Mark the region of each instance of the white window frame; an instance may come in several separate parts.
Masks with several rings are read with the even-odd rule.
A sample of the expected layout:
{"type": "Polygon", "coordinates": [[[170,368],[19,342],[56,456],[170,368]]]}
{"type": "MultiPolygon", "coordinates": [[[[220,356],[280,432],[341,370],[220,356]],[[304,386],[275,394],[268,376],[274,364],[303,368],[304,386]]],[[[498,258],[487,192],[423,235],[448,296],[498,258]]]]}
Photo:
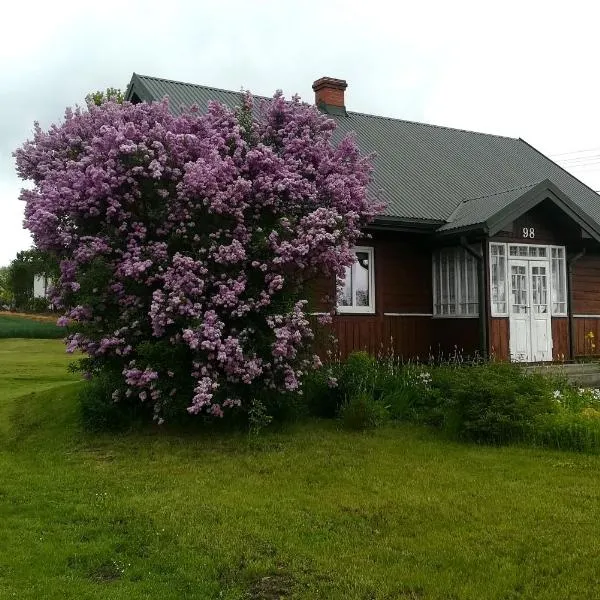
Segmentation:
{"type": "MultiPolygon", "coordinates": [[[[358,306],[354,305],[350,306],[343,306],[337,305],[336,309],[339,314],[375,314],[375,257],[374,248],[369,246],[356,246],[352,248],[353,253],[362,252],[368,254],[369,266],[369,302],[368,306],[358,306]]],[[[354,290],[352,290],[352,301],[355,302],[354,290]]]]}
{"type": "Polygon", "coordinates": [[[566,246],[549,246],[550,279],[549,293],[550,295],[550,310],[552,316],[568,316],[569,310],[569,295],[567,281],[567,265],[566,246]],[[553,274],[552,267],[553,260],[561,260],[564,266],[562,270],[562,285],[565,295],[563,302],[559,301],[556,303],[559,304],[564,303],[565,307],[565,311],[554,311],[553,307],[554,303],[552,295],[553,293],[553,274]],[[560,258],[552,258],[552,250],[558,250],[562,249],[563,256],[560,258]]]}
{"type": "Polygon", "coordinates": [[[433,252],[432,259],[432,280],[433,302],[432,310],[433,318],[479,318],[479,302],[478,275],[476,259],[470,256],[464,248],[457,246],[449,248],[441,248],[433,252]],[[444,277],[447,296],[443,294],[444,290],[438,288],[437,282],[438,278],[442,279],[440,259],[442,251],[452,251],[454,282],[450,285],[449,274],[450,269],[448,267],[444,277]],[[468,296],[476,300],[467,304],[476,304],[476,312],[464,312],[464,307],[467,303],[463,297],[460,274],[465,275],[464,290],[468,296]],[[451,304],[454,308],[454,312],[443,312],[437,306],[442,304],[448,304],[449,310],[451,304]],[[442,303],[442,297],[446,298],[447,302],[442,303]],[[449,301],[453,294],[453,302],[449,301]],[[471,264],[471,270],[467,266],[471,264]]]}
{"type": "Polygon", "coordinates": [[[567,268],[566,259],[566,246],[535,244],[503,243],[497,242],[490,242],[488,251],[489,293],[489,297],[492,317],[509,317],[509,300],[510,288],[508,264],[510,260],[547,260],[549,265],[549,286],[548,290],[550,294],[549,308],[551,316],[562,317],[568,316],[569,304],[568,291],[566,277],[567,268]],[[494,300],[492,296],[492,246],[504,246],[505,266],[505,288],[506,308],[506,312],[499,312],[494,310],[494,300]],[[553,286],[552,267],[552,260],[563,260],[564,266],[562,280],[563,288],[565,292],[565,300],[564,298],[565,311],[554,311],[552,297],[553,286]],[[510,251],[511,247],[520,247],[523,246],[529,248],[533,247],[546,249],[546,256],[542,257],[526,255],[528,256],[517,255],[511,256],[510,251]],[[564,256],[560,259],[552,259],[552,249],[562,249],[564,256]]]}
{"type": "Polygon", "coordinates": [[[508,244],[504,243],[490,242],[488,250],[489,294],[491,313],[491,317],[509,317],[509,312],[508,308],[509,300],[508,264],[509,257],[508,253],[509,251],[508,244]],[[493,289],[492,258],[492,246],[501,247],[504,249],[504,267],[505,271],[504,274],[505,302],[506,311],[496,311],[494,298],[492,296],[493,289]]]}

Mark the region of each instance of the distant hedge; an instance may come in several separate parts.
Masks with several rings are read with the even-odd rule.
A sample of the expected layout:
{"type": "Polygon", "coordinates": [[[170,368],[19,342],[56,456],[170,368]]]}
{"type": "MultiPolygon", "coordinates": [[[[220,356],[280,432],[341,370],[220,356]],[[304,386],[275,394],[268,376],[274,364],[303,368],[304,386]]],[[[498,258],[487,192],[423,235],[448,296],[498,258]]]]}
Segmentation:
{"type": "Polygon", "coordinates": [[[50,339],[57,339],[65,337],[65,330],[50,322],[43,322],[21,317],[14,316],[0,315],[0,338],[27,338],[50,339]]]}

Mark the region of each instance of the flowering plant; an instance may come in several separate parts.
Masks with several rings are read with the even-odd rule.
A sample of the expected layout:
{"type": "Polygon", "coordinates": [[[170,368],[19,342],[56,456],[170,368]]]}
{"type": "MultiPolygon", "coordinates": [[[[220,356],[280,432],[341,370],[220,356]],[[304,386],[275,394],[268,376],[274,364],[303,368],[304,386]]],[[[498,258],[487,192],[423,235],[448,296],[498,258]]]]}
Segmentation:
{"type": "Polygon", "coordinates": [[[295,97],[287,102],[279,92],[256,108],[249,94],[235,111],[213,102],[203,116],[195,108],[174,116],[166,101],[152,104],[89,100],[87,109],[67,110],[64,121],[45,132],[36,124],[34,137],[15,152],[19,176],[33,182],[33,189],[23,190],[26,222],[39,249],[54,253],[62,261],[52,300],[65,313],[58,323],[68,327],[67,349],[86,352],[85,369],[92,374],[109,371],[120,374],[112,398],[128,397],[151,403],[159,420],[167,405],[183,400],[189,412],[222,416],[225,409],[248,404],[266,389],[297,393],[306,370],[321,363],[310,351],[311,327],[305,311],[304,288],[314,276],[341,276],[354,259],[352,249],[365,227],[384,207],[367,196],[371,162],[360,154],[351,136],[332,144],[333,121],[295,97]]]}

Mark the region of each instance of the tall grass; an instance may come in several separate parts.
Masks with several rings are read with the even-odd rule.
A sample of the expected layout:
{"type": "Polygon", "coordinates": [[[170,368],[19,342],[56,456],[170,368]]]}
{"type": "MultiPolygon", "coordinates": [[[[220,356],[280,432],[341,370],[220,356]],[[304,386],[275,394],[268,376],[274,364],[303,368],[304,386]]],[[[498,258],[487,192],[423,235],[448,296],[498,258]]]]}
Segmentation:
{"type": "Polygon", "coordinates": [[[40,321],[18,316],[0,315],[0,339],[14,338],[58,339],[65,336],[65,330],[56,326],[54,323],[40,321]]]}

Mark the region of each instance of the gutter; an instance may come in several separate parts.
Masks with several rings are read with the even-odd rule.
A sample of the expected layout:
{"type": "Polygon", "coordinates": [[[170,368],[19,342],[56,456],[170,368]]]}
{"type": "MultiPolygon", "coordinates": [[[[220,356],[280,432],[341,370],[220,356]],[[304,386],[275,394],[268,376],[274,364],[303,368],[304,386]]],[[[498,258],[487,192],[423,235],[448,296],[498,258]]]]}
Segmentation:
{"type": "Polygon", "coordinates": [[[574,320],[573,313],[573,265],[587,253],[585,248],[577,254],[567,259],[567,274],[568,296],[568,304],[569,308],[568,319],[569,341],[569,350],[570,360],[574,360],[575,358],[574,320]]]}
{"type": "Polygon", "coordinates": [[[488,329],[486,305],[487,295],[486,289],[485,264],[483,249],[483,240],[482,243],[482,249],[478,251],[472,248],[467,242],[465,237],[461,236],[460,241],[460,245],[472,256],[476,259],[478,267],[478,284],[479,306],[479,333],[481,352],[484,359],[488,359],[488,329]]]}

